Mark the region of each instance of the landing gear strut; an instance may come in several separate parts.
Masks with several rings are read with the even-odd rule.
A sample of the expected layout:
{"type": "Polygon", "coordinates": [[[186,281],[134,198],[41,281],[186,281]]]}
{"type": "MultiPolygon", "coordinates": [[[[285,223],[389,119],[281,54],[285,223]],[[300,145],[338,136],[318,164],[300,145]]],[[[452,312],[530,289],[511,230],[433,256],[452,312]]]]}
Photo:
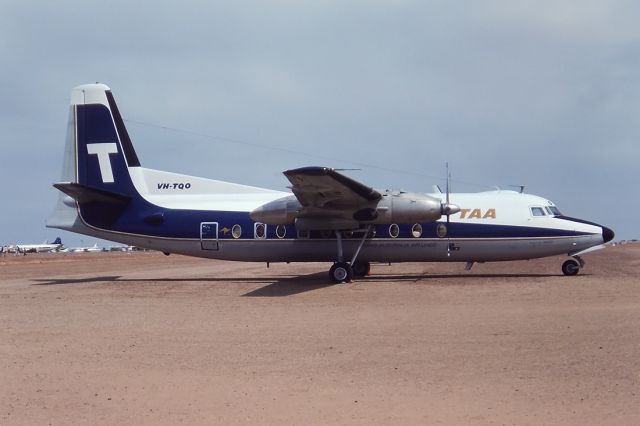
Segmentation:
{"type": "Polygon", "coordinates": [[[337,261],[330,269],[329,274],[330,280],[334,283],[350,282],[354,276],[362,277],[368,275],[370,271],[370,263],[356,260],[371,230],[371,225],[369,225],[366,230],[350,262],[345,262],[343,252],[342,236],[341,231],[337,230],[335,232],[337,243],[337,261]]]}
{"type": "Polygon", "coordinates": [[[577,275],[579,271],[585,265],[584,261],[578,256],[574,256],[573,258],[566,261],[562,264],[562,271],[564,275],[569,276],[573,276],[577,275]]]}

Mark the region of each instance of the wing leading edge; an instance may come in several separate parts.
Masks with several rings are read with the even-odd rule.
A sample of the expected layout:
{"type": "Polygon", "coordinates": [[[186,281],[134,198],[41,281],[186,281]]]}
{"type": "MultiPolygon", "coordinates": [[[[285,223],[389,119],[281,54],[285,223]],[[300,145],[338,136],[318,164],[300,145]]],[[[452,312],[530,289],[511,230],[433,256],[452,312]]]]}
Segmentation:
{"type": "Polygon", "coordinates": [[[304,208],[321,208],[332,207],[343,208],[356,207],[378,201],[382,198],[382,194],[375,190],[338,172],[331,168],[323,167],[305,167],[282,172],[292,184],[291,188],[294,194],[304,208]]]}
{"type": "Polygon", "coordinates": [[[283,172],[292,185],[291,189],[294,195],[276,200],[263,205],[251,212],[252,220],[276,225],[294,223],[299,230],[334,230],[357,229],[368,224],[397,222],[402,223],[411,223],[438,220],[443,214],[443,205],[440,200],[424,194],[397,192],[388,192],[382,193],[342,174],[333,169],[325,167],[304,167],[283,172]]]}

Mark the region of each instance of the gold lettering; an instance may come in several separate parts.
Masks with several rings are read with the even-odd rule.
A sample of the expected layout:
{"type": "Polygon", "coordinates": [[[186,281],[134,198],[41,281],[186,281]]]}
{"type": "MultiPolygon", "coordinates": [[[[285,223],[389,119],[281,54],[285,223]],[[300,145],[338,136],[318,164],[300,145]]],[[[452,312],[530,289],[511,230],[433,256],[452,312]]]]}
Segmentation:
{"type": "Polygon", "coordinates": [[[465,219],[467,214],[470,212],[470,209],[469,209],[463,208],[465,209],[461,209],[460,213],[461,215],[461,219],[465,219]]]}
{"type": "Polygon", "coordinates": [[[469,218],[481,218],[481,213],[480,209],[473,209],[470,215],[469,214],[469,218]]]}
{"type": "Polygon", "coordinates": [[[487,210],[483,217],[483,219],[490,218],[495,219],[496,217],[496,213],[495,209],[491,208],[492,209],[487,210]]]}

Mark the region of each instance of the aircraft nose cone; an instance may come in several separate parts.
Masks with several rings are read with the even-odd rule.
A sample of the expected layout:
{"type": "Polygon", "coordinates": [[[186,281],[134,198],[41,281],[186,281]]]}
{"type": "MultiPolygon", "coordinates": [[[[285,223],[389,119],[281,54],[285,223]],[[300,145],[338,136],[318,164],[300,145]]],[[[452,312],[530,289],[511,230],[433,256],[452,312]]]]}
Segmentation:
{"type": "Polygon", "coordinates": [[[605,243],[611,241],[614,237],[615,236],[614,231],[607,227],[604,227],[603,225],[602,230],[603,239],[605,243]]]}

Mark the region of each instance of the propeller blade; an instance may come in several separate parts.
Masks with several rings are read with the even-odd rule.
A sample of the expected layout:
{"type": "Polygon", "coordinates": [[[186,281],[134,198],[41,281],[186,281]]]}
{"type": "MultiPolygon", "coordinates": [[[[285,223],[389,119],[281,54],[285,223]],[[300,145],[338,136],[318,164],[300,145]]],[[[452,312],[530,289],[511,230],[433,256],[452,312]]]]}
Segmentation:
{"type": "Polygon", "coordinates": [[[446,202],[448,206],[450,199],[450,175],[448,162],[446,162],[446,202]]]}

